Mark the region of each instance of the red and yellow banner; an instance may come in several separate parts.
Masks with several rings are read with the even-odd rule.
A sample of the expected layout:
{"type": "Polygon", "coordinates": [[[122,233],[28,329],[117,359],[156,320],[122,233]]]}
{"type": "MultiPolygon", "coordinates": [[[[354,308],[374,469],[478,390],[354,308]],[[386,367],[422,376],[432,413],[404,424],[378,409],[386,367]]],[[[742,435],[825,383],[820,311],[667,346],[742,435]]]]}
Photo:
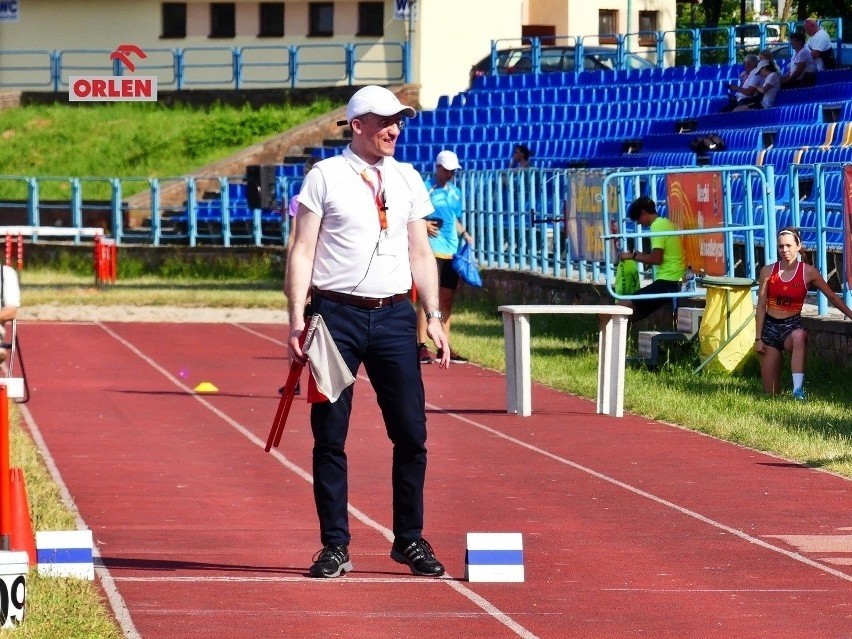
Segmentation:
{"type": "MultiPolygon", "coordinates": [[[[717,170],[704,172],[672,174],[667,177],[667,185],[669,218],[681,230],[720,228],[724,226],[721,175],[717,170]]],[[[690,235],[682,237],[686,263],[695,272],[702,271],[708,275],[723,276],[727,274],[725,263],[724,237],[721,232],[712,234],[690,235]]]]}

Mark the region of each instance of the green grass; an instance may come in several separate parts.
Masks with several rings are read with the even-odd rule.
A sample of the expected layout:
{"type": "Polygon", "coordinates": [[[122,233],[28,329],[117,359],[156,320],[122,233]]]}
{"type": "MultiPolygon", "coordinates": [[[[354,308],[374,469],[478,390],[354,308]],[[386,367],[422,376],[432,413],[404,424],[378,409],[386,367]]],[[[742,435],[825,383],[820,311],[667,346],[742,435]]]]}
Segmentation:
{"type": "MultiPolygon", "coordinates": [[[[71,107],[61,104],[30,106],[0,112],[0,162],[4,176],[71,177],[169,177],[182,176],[265,138],[284,131],[329,111],[338,105],[329,101],[320,101],[308,106],[280,104],[253,109],[247,106],[240,108],[219,105],[203,108],[177,105],[169,107],[156,103],[117,103],[71,107]]],[[[42,182],[41,199],[64,199],[70,196],[70,185],[66,180],[42,182]]],[[[26,182],[0,179],[0,198],[25,199],[27,195],[26,182]]],[[[110,194],[106,181],[83,183],[83,196],[87,199],[107,199],[110,194]]],[[[147,182],[130,182],[123,184],[125,197],[146,188],[147,182]]]]}

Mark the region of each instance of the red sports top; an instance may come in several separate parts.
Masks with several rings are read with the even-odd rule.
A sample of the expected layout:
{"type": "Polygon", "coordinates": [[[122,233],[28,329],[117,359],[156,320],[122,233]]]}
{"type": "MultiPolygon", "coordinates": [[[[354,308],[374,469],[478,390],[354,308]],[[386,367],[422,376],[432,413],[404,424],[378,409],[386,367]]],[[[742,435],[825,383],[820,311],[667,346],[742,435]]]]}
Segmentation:
{"type": "Polygon", "coordinates": [[[802,309],[807,293],[807,286],[805,280],[803,263],[799,262],[793,277],[788,282],[782,278],[778,263],[775,264],[767,284],[767,311],[776,311],[782,313],[800,313],[802,309]]]}

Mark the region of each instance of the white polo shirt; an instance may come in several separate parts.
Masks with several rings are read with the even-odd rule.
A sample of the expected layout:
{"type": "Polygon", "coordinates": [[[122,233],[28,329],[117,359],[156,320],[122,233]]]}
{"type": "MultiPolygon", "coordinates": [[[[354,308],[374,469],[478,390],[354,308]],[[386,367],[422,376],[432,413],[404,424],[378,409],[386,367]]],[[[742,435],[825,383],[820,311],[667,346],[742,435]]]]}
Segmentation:
{"type": "MultiPolygon", "coordinates": [[[[811,51],[825,52],[832,47],[830,37],[824,29],[820,28],[811,36],[807,39],[806,47],[811,51]]],[[[816,69],[818,72],[824,70],[824,63],[821,57],[814,60],[816,69]]]]}
{"type": "Polygon", "coordinates": [[[347,147],[341,155],[318,162],[306,176],[298,197],[300,203],[322,219],[310,283],[318,289],[369,297],[384,297],[409,291],[412,285],[408,246],[408,223],[429,215],[434,209],[422,179],[411,165],[398,162],[392,158],[384,158],[375,165],[382,177],[388,226],[386,234],[381,233],[379,215],[372,190],[359,173],[368,166],[347,147]]]}

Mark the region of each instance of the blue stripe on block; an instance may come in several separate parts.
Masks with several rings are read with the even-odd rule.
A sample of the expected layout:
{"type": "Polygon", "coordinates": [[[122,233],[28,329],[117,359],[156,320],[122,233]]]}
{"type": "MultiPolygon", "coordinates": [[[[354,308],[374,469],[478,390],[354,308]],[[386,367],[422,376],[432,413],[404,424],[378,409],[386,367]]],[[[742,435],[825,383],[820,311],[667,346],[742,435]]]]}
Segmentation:
{"type": "Polygon", "coordinates": [[[466,565],[523,565],[523,550],[474,550],[468,549],[466,553],[466,565]]]}
{"type": "Polygon", "coordinates": [[[43,563],[47,564],[54,563],[93,563],[93,553],[91,548],[61,548],[59,549],[38,549],[37,556],[37,563],[43,563]]]}

